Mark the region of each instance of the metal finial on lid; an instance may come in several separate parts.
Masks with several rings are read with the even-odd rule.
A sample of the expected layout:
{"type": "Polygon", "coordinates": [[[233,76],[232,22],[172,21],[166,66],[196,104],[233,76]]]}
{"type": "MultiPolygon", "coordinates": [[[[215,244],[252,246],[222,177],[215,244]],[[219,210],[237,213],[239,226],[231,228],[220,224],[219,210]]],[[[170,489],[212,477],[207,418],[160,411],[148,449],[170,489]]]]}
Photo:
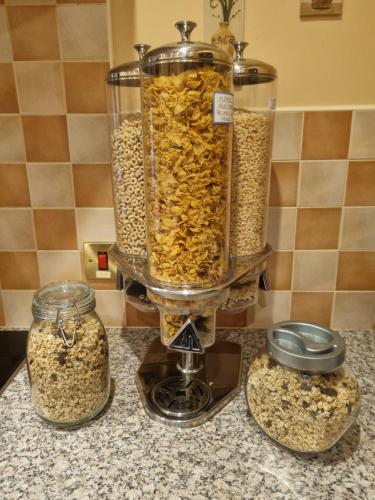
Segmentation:
{"type": "Polygon", "coordinates": [[[184,20],[186,21],[180,21],[175,23],[175,27],[177,28],[180,33],[181,37],[181,42],[190,42],[190,38],[191,32],[195,29],[197,25],[194,21],[188,21],[184,20]]]}
{"type": "Polygon", "coordinates": [[[248,45],[248,43],[244,41],[237,41],[234,43],[235,53],[235,60],[239,61],[240,60],[243,58],[243,53],[245,49],[248,45]]]}
{"type": "Polygon", "coordinates": [[[135,44],[133,47],[137,52],[139,57],[139,61],[141,61],[146,53],[150,48],[151,46],[147,44],[141,43],[137,43],[139,44],[135,44]]]}

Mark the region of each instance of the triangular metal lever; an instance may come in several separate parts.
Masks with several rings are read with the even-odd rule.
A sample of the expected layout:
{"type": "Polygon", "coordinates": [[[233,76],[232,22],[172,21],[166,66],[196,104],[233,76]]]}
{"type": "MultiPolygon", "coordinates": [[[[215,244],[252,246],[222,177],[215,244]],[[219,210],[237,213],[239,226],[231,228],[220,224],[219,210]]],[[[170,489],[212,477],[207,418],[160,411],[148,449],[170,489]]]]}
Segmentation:
{"type": "Polygon", "coordinates": [[[189,318],[182,326],[175,336],[171,343],[168,347],[173,350],[187,352],[199,353],[203,354],[204,351],[201,345],[196,327],[192,321],[189,318]]]}

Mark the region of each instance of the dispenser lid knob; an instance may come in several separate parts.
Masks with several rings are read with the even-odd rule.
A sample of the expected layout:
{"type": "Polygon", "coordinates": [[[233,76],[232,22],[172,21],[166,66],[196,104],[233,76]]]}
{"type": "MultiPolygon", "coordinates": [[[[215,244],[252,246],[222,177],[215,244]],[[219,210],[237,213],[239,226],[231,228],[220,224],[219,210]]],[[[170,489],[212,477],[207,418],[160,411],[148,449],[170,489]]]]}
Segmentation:
{"type": "Polygon", "coordinates": [[[139,58],[140,62],[141,61],[146,53],[150,48],[151,46],[147,44],[142,43],[138,43],[133,46],[133,48],[137,51],[139,58]]]}
{"type": "Polygon", "coordinates": [[[245,49],[248,45],[248,43],[244,41],[236,41],[234,42],[235,52],[235,60],[241,60],[245,49]]]}
{"type": "Polygon", "coordinates": [[[184,20],[185,21],[180,21],[175,23],[175,27],[177,28],[180,33],[181,37],[181,42],[190,42],[190,38],[191,32],[195,29],[197,25],[196,23],[192,21],[184,20]]]}

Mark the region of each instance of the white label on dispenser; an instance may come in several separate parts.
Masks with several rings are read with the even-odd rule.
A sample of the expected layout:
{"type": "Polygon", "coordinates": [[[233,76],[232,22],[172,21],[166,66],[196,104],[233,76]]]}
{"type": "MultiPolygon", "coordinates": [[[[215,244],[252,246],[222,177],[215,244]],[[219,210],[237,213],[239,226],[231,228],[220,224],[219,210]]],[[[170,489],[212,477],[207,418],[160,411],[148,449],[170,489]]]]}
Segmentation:
{"type": "Polygon", "coordinates": [[[213,96],[213,124],[229,124],[233,122],[233,94],[228,92],[216,91],[213,96]]]}

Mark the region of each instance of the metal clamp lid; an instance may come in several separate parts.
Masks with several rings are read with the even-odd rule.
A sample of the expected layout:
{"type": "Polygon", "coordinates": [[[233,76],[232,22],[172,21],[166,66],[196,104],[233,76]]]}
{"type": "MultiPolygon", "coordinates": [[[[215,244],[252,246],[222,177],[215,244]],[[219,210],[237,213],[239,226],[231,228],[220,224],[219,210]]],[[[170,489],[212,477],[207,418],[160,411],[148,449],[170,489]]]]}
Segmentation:
{"type": "Polygon", "coordinates": [[[343,339],[337,332],[317,324],[302,322],[285,321],[274,325],[267,333],[267,349],[270,356],[279,363],[291,368],[310,373],[322,373],[329,372],[341,366],[345,359],[345,345],[343,339]]]}

